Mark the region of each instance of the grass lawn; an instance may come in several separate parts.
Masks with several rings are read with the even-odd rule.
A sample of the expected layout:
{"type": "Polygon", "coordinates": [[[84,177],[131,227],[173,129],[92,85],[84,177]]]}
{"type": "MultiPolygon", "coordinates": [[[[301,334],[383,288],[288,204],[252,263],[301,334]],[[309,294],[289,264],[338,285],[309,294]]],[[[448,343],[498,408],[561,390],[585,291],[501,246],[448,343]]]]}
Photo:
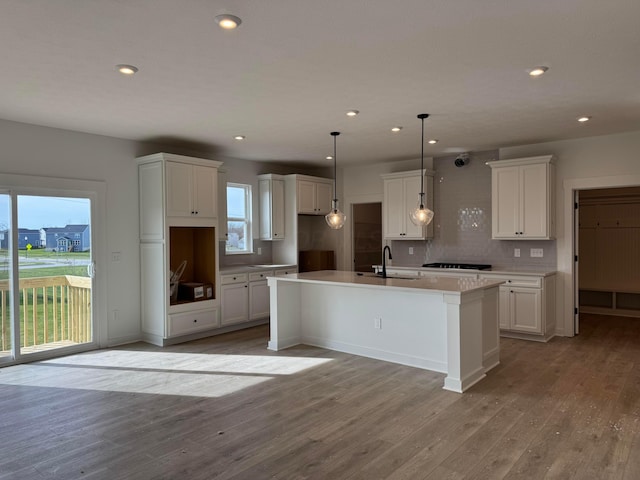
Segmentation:
{"type": "MultiPolygon", "coordinates": [[[[67,305],[66,299],[61,300],[60,288],[57,286],[56,299],[57,303],[58,321],[54,322],[53,287],[35,288],[36,303],[36,317],[35,328],[37,345],[54,341],[54,330],[58,330],[56,338],[61,339],[61,332],[60,309],[62,300],[66,311],[67,305]],[[44,298],[46,294],[47,300],[47,339],[44,338],[44,298]]],[[[31,259],[56,259],[70,263],[67,265],[36,268],[19,268],[19,275],[20,279],[68,275],[84,277],[88,277],[86,265],[74,265],[74,260],[86,260],[90,258],[89,252],[69,252],[57,254],[43,249],[28,251],[28,259],[31,266],[31,259]]],[[[27,322],[25,326],[24,319],[25,298],[22,291],[20,291],[20,323],[22,330],[26,328],[27,346],[33,345],[34,329],[33,314],[34,292],[30,287],[26,293],[27,322]]],[[[6,250],[0,250],[0,281],[9,279],[8,255],[6,250]]],[[[5,324],[0,332],[0,346],[0,350],[9,350],[11,346],[11,335],[9,325],[5,324]]],[[[10,317],[10,296],[8,290],[0,291],[3,298],[2,307],[5,312],[0,311],[0,318],[4,317],[6,323],[10,317]]],[[[20,264],[24,261],[26,251],[21,250],[19,254],[20,264]]],[[[24,346],[24,330],[21,335],[21,346],[24,346]]],[[[35,262],[41,264],[47,262],[35,262]]]]}

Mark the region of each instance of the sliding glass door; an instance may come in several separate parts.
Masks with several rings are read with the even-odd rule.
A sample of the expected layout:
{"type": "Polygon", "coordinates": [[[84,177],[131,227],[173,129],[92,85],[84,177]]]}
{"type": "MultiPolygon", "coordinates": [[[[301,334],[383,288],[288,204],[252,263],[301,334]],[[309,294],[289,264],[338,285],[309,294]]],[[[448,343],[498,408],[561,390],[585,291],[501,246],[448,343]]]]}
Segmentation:
{"type": "Polygon", "coordinates": [[[93,306],[93,276],[91,218],[91,199],[87,197],[0,193],[0,320],[2,324],[2,341],[0,359],[21,361],[36,354],[43,356],[94,342],[93,306]]]}

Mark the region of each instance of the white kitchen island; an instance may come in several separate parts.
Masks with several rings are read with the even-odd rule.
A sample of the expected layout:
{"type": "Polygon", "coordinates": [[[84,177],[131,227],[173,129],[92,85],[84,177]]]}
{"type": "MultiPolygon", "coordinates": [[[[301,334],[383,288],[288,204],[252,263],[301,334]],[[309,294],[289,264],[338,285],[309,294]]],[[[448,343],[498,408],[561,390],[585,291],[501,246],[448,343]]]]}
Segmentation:
{"type": "Polygon", "coordinates": [[[342,271],[321,271],[267,278],[270,289],[271,337],[267,347],[272,350],[280,350],[299,344],[305,344],[445,373],[444,389],[461,393],[485,377],[487,372],[499,363],[498,288],[500,281],[445,277],[435,277],[408,279],[387,278],[342,271]]]}

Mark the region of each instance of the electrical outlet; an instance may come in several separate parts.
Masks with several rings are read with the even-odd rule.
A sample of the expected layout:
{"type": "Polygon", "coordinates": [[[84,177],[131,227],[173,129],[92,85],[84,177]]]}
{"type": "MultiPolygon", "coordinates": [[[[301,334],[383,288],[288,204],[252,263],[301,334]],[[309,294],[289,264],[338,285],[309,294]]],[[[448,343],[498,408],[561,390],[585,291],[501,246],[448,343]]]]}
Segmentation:
{"type": "Polygon", "coordinates": [[[414,253],[414,249],[413,247],[409,247],[408,251],[409,255],[413,255],[414,253]]]}
{"type": "Polygon", "coordinates": [[[520,249],[521,248],[515,248],[514,251],[514,257],[520,258],[519,257],[521,256],[520,249]]]}
{"type": "Polygon", "coordinates": [[[262,249],[263,248],[259,247],[257,249],[257,254],[260,255],[262,254],[262,249]]]}
{"type": "Polygon", "coordinates": [[[381,317],[378,317],[374,318],[374,328],[377,329],[381,329],[381,321],[382,321],[381,317]]]}
{"type": "Polygon", "coordinates": [[[115,263],[119,263],[121,260],[121,252],[112,252],[111,257],[111,261],[115,263]]]}
{"type": "Polygon", "coordinates": [[[539,257],[539,258],[543,257],[543,249],[541,248],[537,249],[533,249],[533,247],[530,251],[530,257],[539,257]]]}

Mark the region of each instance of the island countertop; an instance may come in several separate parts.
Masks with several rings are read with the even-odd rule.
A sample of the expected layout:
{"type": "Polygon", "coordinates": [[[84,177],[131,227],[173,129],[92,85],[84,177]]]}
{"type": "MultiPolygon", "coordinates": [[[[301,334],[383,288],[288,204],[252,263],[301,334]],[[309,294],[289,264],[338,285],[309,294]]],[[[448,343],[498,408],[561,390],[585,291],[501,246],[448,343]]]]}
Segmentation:
{"type": "Polygon", "coordinates": [[[360,274],[349,271],[322,270],[324,271],[307,272],[289,275],[278,280],[333,284],[340,283],[369,288],[388,288],[410,290],[427,290],[432,292],[457,293],[466,293],[498,286],[503,282],[502,280],[467,278],[437,276],[404,278],[392,277],[383,278],[374,274],[360,274]]]}

